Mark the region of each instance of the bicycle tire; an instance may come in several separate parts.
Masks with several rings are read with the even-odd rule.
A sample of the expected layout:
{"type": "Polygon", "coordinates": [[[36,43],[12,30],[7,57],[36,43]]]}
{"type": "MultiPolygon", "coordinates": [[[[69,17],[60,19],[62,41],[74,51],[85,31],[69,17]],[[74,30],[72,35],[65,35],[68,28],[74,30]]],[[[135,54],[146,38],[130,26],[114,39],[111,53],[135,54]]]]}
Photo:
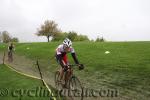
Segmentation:
{"type": "Polygon", "coordinates": [[[69,86],[70,92],[74,92],[73,95],[73,97],[80,99],[78,100],[83,100],[83,89],[82,85],[80,81],[76,76],[72,76],[69,81],[69,86]],[[74,93],[78,93],[78,95],[74,95],[74,93]]]}
{"type": "Polygon", "coordinates": [[[59,90],[61,85],[60,80],[60,73],[61,72],[57,71],[55,73],[55,86],[57,90],[59,90]]]}

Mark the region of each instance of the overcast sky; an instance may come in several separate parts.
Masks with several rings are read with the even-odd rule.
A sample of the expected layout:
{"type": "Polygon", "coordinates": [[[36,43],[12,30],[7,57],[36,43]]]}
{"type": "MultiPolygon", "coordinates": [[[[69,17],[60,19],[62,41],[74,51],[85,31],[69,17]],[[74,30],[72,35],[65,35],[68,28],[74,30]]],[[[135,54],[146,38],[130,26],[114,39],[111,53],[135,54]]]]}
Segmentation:
{"type": "Polygon", "coordinates": [[[58,24],[62,31],[75,31],[79,33],[79,34],[83,34],[88,35],[90,39],[95,39],[98,35],[103,36],[106,40],[111,41],[133,41],[150,40],[150,0],[0,0],[0,31],[7,30],[11,35],[19,38],[21,42],[42,41],[46,41],[45,37],[39,38],[33,34],[36,33],[36,29],[46,20],[54,20],[58,24]]]}

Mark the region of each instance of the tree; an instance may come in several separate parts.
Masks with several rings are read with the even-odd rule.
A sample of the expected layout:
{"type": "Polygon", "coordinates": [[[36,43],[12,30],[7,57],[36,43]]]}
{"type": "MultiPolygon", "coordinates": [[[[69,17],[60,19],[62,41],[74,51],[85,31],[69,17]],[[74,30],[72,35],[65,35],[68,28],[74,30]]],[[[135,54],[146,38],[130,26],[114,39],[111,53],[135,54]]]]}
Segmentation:
{"type": "Polygon", "coordinates": [[[4,32],[0,32],[0,42],[6,43],[11,42],[19,42],[19,39],[16,37],[11,37],[7,31],[2,31],[4,32]]]}
{"type": "Polygon", "coordinates": [[[11,41],[11,37],[10,37],[8,32],[7,31],[3,31],[2,33],[2,37],[1,35],[3,43],[7,43],[11,41]]]}
{"type": "Polygon", "coordinates": [[[11,42],[19,42],[19,39],[15,37],[11,39],[11,42]]]}
{"type": "Polygon", "coordinates": [[[89,41],[89,38],[85,35],[78,35],[75,39],[75,41],[89,41]]]}
{"type": "Polygon", "coordinates": [[[62,41],[67,37],[68,33],[64,32],[61,32],[56,35],[55,34],[55,38],[54,36],[51,41],[62,41]]]}
{"type": "Polygon", "coordinates": [[[67,38],[68,38],[72,41],[74,41],[77,37],[78,36],[76,32],[72,31],[70,31],[67,36],[67,38]]]}
{"type": "Polygon", "coordinates": [[[69,31],[71,32],[61,32],[54,37],[53,37],[52,41],[61,41],[65,39],[66,38],[68,38],[72,41],[90,41],[88,37],[85,35],[79,35],[75,32],[73,31],[69,31]]]}
{"type": "Polygon", "coordinates": [[[95,42],[104,42],[105,40],[103,37],[99,38],[98,36],[95,42]]]}
{"type": "Polygon", "coordinates": [[[37,29],[37,33],[35,33],[39,36],[46,36],[48,40],[48,43],[51,36],[53,39],[56,35],[57,36],[60,31],[57,27],[58,26],[55,22],[55,21],[50,20],[46,20],[43,25],[41,25],[40,29],[37,29]]]}

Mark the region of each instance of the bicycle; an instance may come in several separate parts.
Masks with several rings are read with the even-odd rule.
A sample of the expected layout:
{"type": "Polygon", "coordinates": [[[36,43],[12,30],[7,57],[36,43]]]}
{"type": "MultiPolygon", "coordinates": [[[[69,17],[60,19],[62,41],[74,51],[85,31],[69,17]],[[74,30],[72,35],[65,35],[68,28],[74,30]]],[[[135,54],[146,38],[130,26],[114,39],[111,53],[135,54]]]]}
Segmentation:
{"type": "MultiPolygon", "coordinates": [[[[72,67],[77,66],[79,66],[77,64],[73,65],[67,65],[71,67],[67,68],[67,70],[70,69],[72,71],[69,80],[68,78],[68,82],[66,84],[70,93],[71,91],[74,96],[74,93],[79,93],[78,97],[80,97],[80,99],[78,100],[83,100],[83,88],[81,83],[79,79],[78,80],[78,76],[77,78],[73,73],[73,71],[72,67]]],[[[64,89],[63,84],[62,80],[61,82],[60,71],[56,71],[55,74],[55,85],[57,90],[62,91],[64,89]]],[[[66,72],[65,72],[62,79],[64,80],[64,79],[66,72]]]]}
{"type": "Polygon", "coordinates": [[[11,62],[13,61],[13,51],[8,51],[8,61],[11,62]]]}

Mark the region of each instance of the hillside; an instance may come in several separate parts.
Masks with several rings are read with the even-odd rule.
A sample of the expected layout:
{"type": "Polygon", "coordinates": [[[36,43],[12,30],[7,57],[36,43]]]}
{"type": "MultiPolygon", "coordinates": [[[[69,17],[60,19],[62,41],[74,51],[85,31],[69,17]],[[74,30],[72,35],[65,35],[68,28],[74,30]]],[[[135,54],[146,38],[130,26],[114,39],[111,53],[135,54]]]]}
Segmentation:
{"type": "MultiPolygon", "coordinates": [[[[110,42],[102,43],[82,42],[77,42],[72,45],[75,49],[79,59],[80,63],[82,63],[85,65],[85,69],[83,71],[79,71],[75,69],[75,73],[80,79],[86,88],[98,90],[103,88],[106,89],[115,89],[119,91],[119,95],[118,100],[121,98],[124,99],[132,99],[147,100],[150,96],[150,51],[150,42],[110,42]],[[110,53],[105,55],[105,51],[110,51],[110,53]]],[[[56,62],[54,57],[55,53],[55,49],[58,45],[60,43],[56,42],[51,42],[53,43],[26,43],[16,44],[15,57],[14,61],[11,65],[17,66],[23,69],[19,69],[21,70],[29,70],[26,72],[37,72],[33,68],[32,64],[37,60],[39,60],[41,68],[45,78],[50,79],[49,82],[52,86],[53,84],[53,78],[54,72],[58,69],[58,65],[56,62]]],[[[70,62],[71,63],[73,63],[71,56],[69,54],[70,62]]],[[[0,49],[2,52],[3,48],[1,45],[0,49]]]]}

